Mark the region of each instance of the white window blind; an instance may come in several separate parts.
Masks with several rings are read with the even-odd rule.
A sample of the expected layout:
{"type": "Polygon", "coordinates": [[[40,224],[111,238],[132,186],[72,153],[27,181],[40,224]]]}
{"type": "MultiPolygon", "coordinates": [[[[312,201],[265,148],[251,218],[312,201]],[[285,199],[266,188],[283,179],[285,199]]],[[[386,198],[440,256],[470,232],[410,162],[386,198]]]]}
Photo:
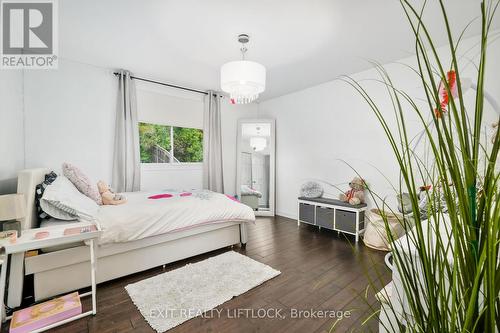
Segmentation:
{"type": "Polygon", "coordinates": [[[149,83],[136,82],[137,86],[137,108],[139,121],[149,123],[180,127],[203,129],[203,112],[204,108],[203,99],[204,95],[188,92],[179,91],[178,89],[169,88],[149,83]]]}

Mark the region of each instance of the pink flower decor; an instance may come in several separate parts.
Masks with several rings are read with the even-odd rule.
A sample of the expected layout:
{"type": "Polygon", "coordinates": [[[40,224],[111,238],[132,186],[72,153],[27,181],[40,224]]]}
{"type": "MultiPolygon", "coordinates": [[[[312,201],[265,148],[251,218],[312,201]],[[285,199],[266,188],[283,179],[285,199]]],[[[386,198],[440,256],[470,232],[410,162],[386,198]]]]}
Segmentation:
{"type": "MultiPolygon", "coordinates": [[[[437,118],[441,118],[441,115],[446,112],[446,108],[449,103],[450,99],[448,95],[448,92],[442,80],[439,85],[439,91],[440,105],[440,109],[435,109],[434,111],[437,118]]],[[[456,72],[452,70],[447,73],[447,80],[450,92],[451,92],[452,98],[457,98],[458,92],[456,81],[456,72]]]]}
{"type": "Polygon", "coordinates": [[[153,195],[148,197],[148,199],[155,199],[170,198],[174,195],[171,194],[156,194],[158,195],[153,195]]]}
{"type": "MultiPolygon", "coordinates": [[[[174,196],[173,194],[163,193],[164,194],[159,194],[153,195],[148,197],[148,199],[159,199],[170,198],[174,196]]],[[[192,193],[190,192],[183,192],[179,194],[177,194],[181,197],[187,197],[192,195],[192,193]]]]}

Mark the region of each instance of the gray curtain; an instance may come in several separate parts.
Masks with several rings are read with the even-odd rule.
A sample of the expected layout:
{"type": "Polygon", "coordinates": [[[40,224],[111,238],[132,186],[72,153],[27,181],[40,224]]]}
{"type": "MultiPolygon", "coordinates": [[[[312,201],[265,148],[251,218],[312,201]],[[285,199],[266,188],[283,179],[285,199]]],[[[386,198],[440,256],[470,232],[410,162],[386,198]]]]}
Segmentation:
{"type": "Polygon", "coordinates": [[[205,99],[204,122],[203,135],[204,139],[203,150],[204,148],[203,165],[203,183],[204,189],[222,193],[224,192],[223,177],[222,145],[221,126],[220,96],[213,91],[209,91],[205,99]]]}
{"type": "Polygon", "coordinates": [[[112,184],[113,188],[118,192],[128,192],[139,191],[140,187],[140,163],[139,140],[135,84],[131,78],[131,73],[120,69],[118,77],[119,83],[117,107],[115,131],[112,184]]]}

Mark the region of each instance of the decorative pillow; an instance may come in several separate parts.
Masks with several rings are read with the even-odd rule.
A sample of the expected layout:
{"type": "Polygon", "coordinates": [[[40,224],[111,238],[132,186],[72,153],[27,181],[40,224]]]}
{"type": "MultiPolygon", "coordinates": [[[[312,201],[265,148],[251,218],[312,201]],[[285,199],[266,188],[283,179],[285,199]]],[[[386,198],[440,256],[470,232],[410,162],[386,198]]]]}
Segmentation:
{"type": "Polygon", "coordinates": [[[79,191],[94,201],[97,205],[102,205],[102,199],[100,194],[95,183],[91,182],[89,178],[77,167],[69,163],[62,163],[62,170],[65,177],[68,178],[79,191]]]}
{"type": "Polygon", "coordinates": [[[95,202],[86,196],[79,192],[77,188],[65,177],[59,176],[52,184],[47,186],[40,202],[42,209],[50,215],[58,219],[65,220],[72,220],[77,218],[87,220],[93,220],[98,211],[99,207],[95,202]]]}
{"type": "Polygon", "coordinates": [[[40,205],[40,201],[42,197],[46,187],[52,183],[57,177],[56,173],[52,171],[48,174],[45,175],[45,180],[41,183],[36,186],[35,191],[35,203],[36,211],[39,224],[43,220],[51,218],[51,217],[48,213],[44,212],[40,205]]]}
{"type": "Polygon", "coordinates": [[[312,181],[308,181],[301,186],[300,190],[300,194],[302,197],[311,198],[318,198],[322,196],[324,191],[322,185],[317,182],[312,181]]]}

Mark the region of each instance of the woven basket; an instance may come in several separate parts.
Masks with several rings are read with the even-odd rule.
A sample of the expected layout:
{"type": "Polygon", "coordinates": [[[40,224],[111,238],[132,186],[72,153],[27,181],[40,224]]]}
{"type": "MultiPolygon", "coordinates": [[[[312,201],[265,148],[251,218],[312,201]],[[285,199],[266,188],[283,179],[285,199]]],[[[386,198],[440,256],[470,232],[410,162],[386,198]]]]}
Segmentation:
{"type": "MultiPolygon", "coordinates": [[[[377,250],[386,251],[390,251],[389,238],[385,227],[385,223],[381,211],[377,209],[372,209],[367,213],[368,223],[364,235],[363,240],[366,246],[377,250]]],[[[403,220],[403,216],[399,214],[395,214],[388,212],[382,213],[387,217],[387,221],[391,233],[394,239],[401,237],[405,232],[404,228],[402,224],[403,220]]]]}

